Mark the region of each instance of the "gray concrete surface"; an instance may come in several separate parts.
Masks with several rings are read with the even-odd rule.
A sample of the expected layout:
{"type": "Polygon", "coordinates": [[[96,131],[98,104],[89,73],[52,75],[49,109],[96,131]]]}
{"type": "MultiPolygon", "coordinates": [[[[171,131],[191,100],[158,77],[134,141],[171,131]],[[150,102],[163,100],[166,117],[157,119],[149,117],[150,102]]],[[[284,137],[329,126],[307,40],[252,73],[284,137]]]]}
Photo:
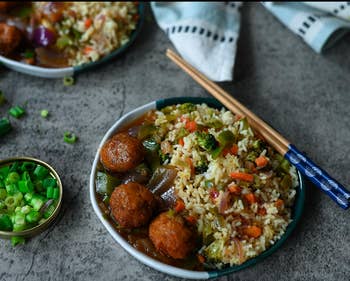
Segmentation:
{"type": "MultiPolygon", "coordinates": [[[[20,105],[26,102],[27,116],[20,120],[13,120],[15,130],[0,141],[0,158],[22,155],[30,155],[47,161],[53,165],[61,175],[65,190],[63,207],[57,224],[48,231],[31,240],[24,246],[12,248],[7,241],[0,241],[0,280],[163,280],[178,280],[143,265],[124,251],[106,231],[92,210],[88,193],[88,182],[91,166],[98,144],[108,128],[123,114],[144,103],[160,98],[172,96],[207,96],[204,91],[164,56],[164,50],[172,45],[152,20],[148,20],[139,38],[126,54],[114,61],[95,70],[79,75],[74,87],[64,87],[61,80],[49,80],[31,77],[0,67],[0,86],[12,104],[20,105]],[[80,140],[74,145],[64,144],[62,137],[65,130],[75,131],[80,140]],[[50,116],[46,121],[40,117],[40,109],[49,109],[50,116]]],[[[345,37],[340,43],[323,55],[316,54],[297,37],[288,31],[259,5],[244,7],[241,35],[239,42],[234,82],[222,84],[224,88],[272,125],[301,149],[305,151],[320,165],[341,182],[350,187],[349,159],[350,151],[349,109],[350,101],[350,36],[345,37]]],[[[277,252],[257,265],[219,280],[350,280],[350,254],[349,215],[309,183],[303,219],[291,236],[277,252]]],[[[6,115],[8,106],[0,108],[0,116],[6,115]]]]}

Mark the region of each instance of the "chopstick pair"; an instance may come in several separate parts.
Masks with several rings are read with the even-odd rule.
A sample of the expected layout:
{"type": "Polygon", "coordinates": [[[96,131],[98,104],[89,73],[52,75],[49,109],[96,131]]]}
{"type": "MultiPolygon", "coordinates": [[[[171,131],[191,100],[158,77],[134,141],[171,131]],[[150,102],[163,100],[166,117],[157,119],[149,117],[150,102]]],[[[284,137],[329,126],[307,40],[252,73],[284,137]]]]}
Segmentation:
{"type": "Polygon", "coordinates": [[[349,199],[350,197],[350,192],[338,182],[331,177],[323,170],[319,167],[287,140],[270,126],[220,87],[205,76],[171,50],[167,48],[166,55],[189,75],[227,108],[237,115],[248,117],[247,118],[250,124],[263,138],[281,154],[305,176],[337,203],[341,207],[344,209],[348,209],[350,205],[349,199]]]}

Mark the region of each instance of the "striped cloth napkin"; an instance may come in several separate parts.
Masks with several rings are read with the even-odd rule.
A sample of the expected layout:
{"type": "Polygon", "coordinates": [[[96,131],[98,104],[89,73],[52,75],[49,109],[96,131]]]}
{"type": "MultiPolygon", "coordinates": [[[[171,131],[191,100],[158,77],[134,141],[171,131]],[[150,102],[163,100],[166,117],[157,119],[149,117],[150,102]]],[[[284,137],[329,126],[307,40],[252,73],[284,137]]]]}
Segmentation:
{"type": "Polygon", "coordinates": [[[240,25],[240,15],[239,8],[242,2],[152,2],[151,5],[156,20],[158,24],[166,33],[182,57],[212,80],[217,81],[227,81],[232,79],[238,36],[240,25]]]}
{"type": "Polygon", "coordinates": [[[265,7],[292,31],[298,35],[314,50],[319,53],[330,47],[350,30],[350,2],[268,2],[262,2],[265,7]]]}

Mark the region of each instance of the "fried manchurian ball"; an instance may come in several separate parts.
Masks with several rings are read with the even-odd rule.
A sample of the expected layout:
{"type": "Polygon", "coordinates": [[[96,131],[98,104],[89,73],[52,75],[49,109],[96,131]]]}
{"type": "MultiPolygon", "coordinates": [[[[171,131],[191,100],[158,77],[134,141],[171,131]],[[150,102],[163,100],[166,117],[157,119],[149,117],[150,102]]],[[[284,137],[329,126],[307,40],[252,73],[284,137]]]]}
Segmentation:
{"type": "Polygon", "coordinates": [[[100,153],[100,159],[105,168],[113,172],[118,172],[122,173],[134,168],[139,164],[140,164],[144,157],[144,152],[143,147],[141,143],[138,139],[131,136],[127,133],[118,133],[106,142],[103,146],[100,153]]]}
{"type": "Polygon", "coordinates": [[[126,184],[123,184],[115,188],[111,195],[109,202],[112,214],[117,221],[121,227],[128,228],[133,228],[142,226],[147,224],[150,220],[157,205],[157,202],[153,194],[144,186],[138,183],[134,182],[130,182],[126,184]]]}
{"type": "Polygon", "coordinates": [[[195,240],[194,233],[185,223],[184,219],[180,215],[172,214],[168,212],[163,212],[156,218],[152,221],[149,227],[149,236],[154,245],[158,251],[162,253],[175,259],[182,259],[186,258],[191,251],[195,248],[195,240]]]}
{"type": "Polygon", "coordinates": [[[22,39],[22,34],[20,30],[14,26],[11,26],[4,23],[0,23],[0,54],[7,55],[14,51],[19,45],[22,39]]]}

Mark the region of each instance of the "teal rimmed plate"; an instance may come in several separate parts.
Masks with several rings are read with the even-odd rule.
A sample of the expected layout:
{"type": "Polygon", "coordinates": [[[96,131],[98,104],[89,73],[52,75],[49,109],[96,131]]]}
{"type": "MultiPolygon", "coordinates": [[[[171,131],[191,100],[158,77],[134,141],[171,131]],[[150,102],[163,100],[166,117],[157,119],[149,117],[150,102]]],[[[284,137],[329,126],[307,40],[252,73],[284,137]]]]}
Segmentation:
{"type": "Polygon", "coordinates": [[[94,210],[101,222],[116,241],[129,253],[143,263],[155,269],[165,273],[179,277],[193,279],[206,279],[223,276],[243,269],[253,265],[270,255],[278,249],[290,235],[295,228],[302,215],[305,197],[305,183],[300,173],[298,172],[299,185],[297,188],[295,203],[292,212],[292,221],[288,226],[285,232],[279,240],[268,249],[256,257],[249,260],[238,266],[234,266],[221,269],[206,271],[197,271],[187,270],[166,264],[152,258],[144,254],[133,247],[119,234],[111,224],[109,220],[105,218],[98,204],[95,191],[95,182],[100,150],[105,142],[122,128],[148,111],[154,109],[160,109],[166,106],[181,103],[190,102],[198,104],[205,103],[210,106],[216,108],[222,108],[223,106],[220,102],[212,98],[190,97],[178,97],[154,101],[137,108],[120,118],[108,131],[103,138],[96,153],[90,176],[90,199],[94,210]]]}
{"type": "Polygon", "coordinates": [[[137,24],[136,29],[131,33],[130,40],[124,45],[97,61],[77,66],[72,67],[56,68],[49,68],[32,65],[27,64],[19,62],[0,55],[0,63],[13,70],[19,72],[27,74],[34,76],[46,78],[62,78],[68,76],[72,76],[83,71],[92,69],[102,64],[110,61],[121,54],[126,51],[129,46],[134,42],[137,36],[138,36],[143,25],[145,14],[145,4],[140,2],[139,3],[138,8],[139,16],[139,20],[137,24]]]}

